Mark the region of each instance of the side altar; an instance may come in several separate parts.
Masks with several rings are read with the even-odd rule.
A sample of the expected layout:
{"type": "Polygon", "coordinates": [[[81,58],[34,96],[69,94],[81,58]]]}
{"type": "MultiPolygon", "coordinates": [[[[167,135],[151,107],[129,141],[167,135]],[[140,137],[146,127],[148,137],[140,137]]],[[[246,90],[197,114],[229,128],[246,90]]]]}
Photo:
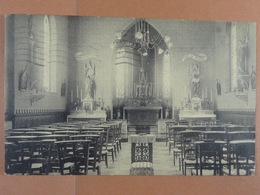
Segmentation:
{"type": "MultiPolygon", "coordinates": [[[[203,55],[198,58],[191,58],[196,61],[191,64],[190,71],[190,81],[189,86],[187,92],[187,88],[185,85],[185,99],[182,106],[183,109],[179,111],[179,120],[184,120],[189,122],[190,124],[195,123],[205,123],[203,122],[209,123],[207,122],[212,123],[216,122],[216,116],[214,112],[213,98],[212,89],[209,94],[206,85],[205,92],[201,87],[200,70],[203,60],[204,62],[207,58],[208,57],[203,55]]],[[[186,59],[184,57],[183,61],[186,59]]],[[[205,83],[205,79],[203,82],[205,83]]]]}
{"type": "Polygon", "coordinates": [[[95,80],[96,72],[96,66],[95,62],[90,59],[86,59],[83,54],[76,54],[75,56],[78,62],[80,72],[82,73],[77,82],[75,88],[76,93],[76,97],[74,99],[74,92],[72,88],[71,93],[71,98],[70,113],[67,117],[67,121],[72,121],[76,120],[78,121],[95,120],[99,120],[106,121],[108,114],[108,110],[104,109],[104,105],[103,98],[97,98],[97,92],[96,94],[97,87],[96,78],[95,80]]]}
{"type": "Polygon", "coordinates": [[[183,110],[180,110],[179,116],[179,120],[185,120],[187,121],[196,123],[201,122],[215,122],[216,120],[216,116],[214,113],[214,111],[210,109],[210,105],[205,106],[201,104],[205,104],[206,103],[201,101],[203,100],[198,97],[196,95],[195,98],[194,96],[183,110]]]}
{"type": "Polygon", "coordinates": [[[67,117],[67,121],[80,121],[93,120],[97,120],[106,121],[106,112],[102,110],[98,111],[95,111],[91,113],[88,113],[84,110],[77,110],[75,111],[69,115],[67,117]]]}
{"type": "Polygon", "coordinates": [[[193,122],[200,121],[207,121],[212,122],[216,121],[216,116],[213,112],[213,110],[198,110],[200,111],[192,110],[180,110],[179,118],[180,120],[193,121],[193,122]]]}
{"type": "Polygon", "coordinates": [[[101,103],[100,102],[98,103],[92,99],[88,98],[86,98],[82,100],[82,101],[75,109],[71,111],[70,115],[67,116],[67,121],[78,121],[95,120],[99,120],[106,121],[107,115],[106,111],[101,109],[101,106],[100,108],[101,103]]]}

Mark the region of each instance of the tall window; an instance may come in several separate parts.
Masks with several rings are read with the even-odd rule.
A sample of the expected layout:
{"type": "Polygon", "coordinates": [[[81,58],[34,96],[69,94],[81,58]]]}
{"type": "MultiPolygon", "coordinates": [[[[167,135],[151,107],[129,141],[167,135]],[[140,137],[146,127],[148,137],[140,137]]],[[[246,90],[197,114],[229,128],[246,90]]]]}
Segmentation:
{"type": "Polygon", "coordinates": [[[163,98],[170,98],[170,90],[171,92],[170,85],[171,87],[170,82],[171,78],[170,71],[171,73],[170,68],[170,58],[169,51],[167,51],[164,53],[163,60],[163,98]]]}
{"type": "Polygon", "coordinates": [[[124,58],[124,48],[120,48],[122,49],[118,49],[117,52],[116,64],[119,64],[116,67],[116,98],[124,98],[125,90],[125,79],[124,74],[126,65],[124,61],[121,62],[122,58],[123,56],[124,58]]]}
{"type": "Polygon", "coordinates": [[[56,61],[57,52],[56,54],[57,48],[57,38],[55,17],[53,16],[47,16],[47,14],[44,18],[44,79],[43,84],[46,91],[52,92],[56,92],[57,90],[57,82],[56,78],[57,66],[57,59],[56,61]]]}

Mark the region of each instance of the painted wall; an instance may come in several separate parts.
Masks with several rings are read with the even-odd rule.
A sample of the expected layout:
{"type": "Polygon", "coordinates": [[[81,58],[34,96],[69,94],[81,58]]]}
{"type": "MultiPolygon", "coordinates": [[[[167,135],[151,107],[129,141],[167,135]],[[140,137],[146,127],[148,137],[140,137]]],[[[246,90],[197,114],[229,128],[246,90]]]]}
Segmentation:
{"type": "MultiPolygon", "coordinates": [[[[10,42],[11,46],[7,42],[8,52],[6,63],[7,71],[11,71],[12,67],[14,67],[14,72],[8,78],[9,83],[6,92],[12,95],[12,92],[7,92],[13,89],[10,87],[13,82],[14,89],[13,114],[34,113],[56,111],[65,111],[66,107],[66,96],[61,97],[61,86],[64,81],[67,85],[68,67],[68,24],[67,17],[61,17],[55,16],[56,24],[56,30],[51,32],[52,34],[56,34],[57,40],[51,40],[52,43],[56,43],[51,55],[56,57],[51,57],[51,63],[57,63],[57,92],[49,92],[45,91],[44,97],[41,99],[32,103],[30,101],[32,90],[30,90],[30,76],[35,73],[29,68],[32,67],[32,63],[38,63],[42,65],[40,60],[38,61],[35,60],[36,57],[32,61],[31,54],[31,47],[29,38],[30,32],[29,15],[21,15],[17,16],[9,16],[14,17],[13,22],[9,24],[11,29],[13,29],[13,34],[8,35],[6,39],[11,39],[12,35],[14,43],[10,42]],[[19,90],[20,75],[25,71],[26,68],[29,80],[26,85],[27,86],[25,90],[19,90]],[[12,44],[14,45],[12,50],[12,44]]],[[[38,47],[33,53],[37,58],[42,59],[44,55],[42,46],[43,44],[43,22],[44,16],[39,15],[37,16],[33,16],[34,25],[33,29],[34,33],[34,45],[38,47]]],[[[7,108],[11,108],[12,107],[9,102],[7,108]]]]}
{"type": "MultiPolygon", "coordinates": [[[[231,72],[230,66],[231,62],[230,57],[230,35],[228,35],[229,30],[227,24],[223,23],[218,25],[216,28],[216,35],[215,42],[216,46],[215,59],[216,66],[215,67],[215,78],[218,79],[221,85],[221,96],[216,96],[216,111],[235,111],[242,112],[240,111],[251,112],[255,112],[256,104],[256,91],[252,89],[250,81],[249,86],[247,97],[248,95],[248,100],[246,101],[236,97],[235,92],[231,89],[230,84],[230,76],[231,72]]],[[[248,46],[249,50],[248,59],[248,71],[250,75],[253,66],[254,71],[256,68],[256,27],[254,23],[250,23],[249,28],[249,37],[248,46]]],[[[242,30],[241,27],[245,25],[245,23],[237,23],[237,37],[236,42],[238,42],[241,37],[240,34],[242,30]]],[[[214,90],[216,93],[216,84],[214,90]]]]}

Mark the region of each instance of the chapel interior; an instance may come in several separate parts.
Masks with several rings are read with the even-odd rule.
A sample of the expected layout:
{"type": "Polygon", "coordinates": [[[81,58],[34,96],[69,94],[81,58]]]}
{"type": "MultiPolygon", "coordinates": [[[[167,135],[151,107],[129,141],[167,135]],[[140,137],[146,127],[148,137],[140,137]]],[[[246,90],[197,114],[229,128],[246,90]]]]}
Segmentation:
{"type": "Polygon", "coordinates": [[[219,175],[223,176],[238,175],[255,175],[256,65],[256,23],[173,20],[130,18],[93,17],[38,15],[7,15],[5,19],[5,88],[4,92],[5,132],[5,170],[7,174],[28,175],[63,175],[68,174],[99,175],[219,175]]]}

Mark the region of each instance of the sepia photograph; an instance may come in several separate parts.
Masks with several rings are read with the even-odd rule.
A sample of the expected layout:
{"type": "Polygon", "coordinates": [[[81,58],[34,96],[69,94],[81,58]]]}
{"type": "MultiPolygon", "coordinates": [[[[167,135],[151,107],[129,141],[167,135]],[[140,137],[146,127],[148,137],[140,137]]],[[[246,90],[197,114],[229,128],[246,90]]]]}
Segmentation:
{"type": "Polygon", "coordinates": [[[124,175],[159,176],[163,175],[176,176],[255,176],[255,135],[256,113],[256,22],[181,20],[146,18],[133,18],[81,16],[37,15],[5,15],[4,80],[4,100],[5,174],[10,175],[124,175]]]}

